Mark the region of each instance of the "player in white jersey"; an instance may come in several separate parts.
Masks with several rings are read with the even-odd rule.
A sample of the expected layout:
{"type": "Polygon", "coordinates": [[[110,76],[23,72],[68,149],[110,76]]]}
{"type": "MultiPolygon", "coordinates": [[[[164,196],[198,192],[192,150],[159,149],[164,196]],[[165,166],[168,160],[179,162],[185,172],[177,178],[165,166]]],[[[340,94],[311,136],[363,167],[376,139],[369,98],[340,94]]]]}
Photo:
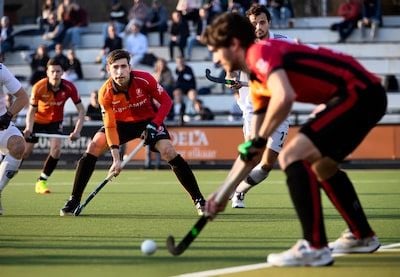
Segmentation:
{"type": "MultiPolygon", "coordinates": [[[[240,183],[231,199],[233,208],[245,208],[244,197],[247,192],[256,185],[260,183],[267,178],[269,173],[272,169],[282,148],[287,136],[289,127],[289,122],[287,118],[275,131],[269,138],[267,145],[268,151],[265,151],[261,161],[250,173],[247,178],[240,183]]],[[[240,72],[231,72],[227,74],[229,79],[241,81],[230,87],[239,95],[237,102],[243,113],[243,118],[244,122],[243,127],[244,136],[246,141],[251,138],[251,118],[253,114],[253,109],[249,94],[250,94],[249,86],[242,86],[243,83],[248,83],[248,78],[247,74],[240,72]]],[[[268,10],[264,5],[254,4],[249,9],[246,14],[246,15],[255,28],[255,33],[258,40],[268,39],[269,38],[289,40],[286,36],[272,33],[269,29],[271,21],[271,16],[268,10]]]]}
{"type": "Polygon", "coordinates": [[[0,215],[3,215],[3,209],[1,205],[1,194],[8,182],[17,172],[19,168],[25,148],[25,141],[21,132],[14,124],[11,119],[28,104],[29,99],[27,94],[21,84],[7,68],[6,66],[0,63],[0,152],[4,157],[0,165],[0,215]],[[7,88],[7,93],[16,98],[7,110],[6,101],[6,92],[4,92],[3,87],[7,88]]]}

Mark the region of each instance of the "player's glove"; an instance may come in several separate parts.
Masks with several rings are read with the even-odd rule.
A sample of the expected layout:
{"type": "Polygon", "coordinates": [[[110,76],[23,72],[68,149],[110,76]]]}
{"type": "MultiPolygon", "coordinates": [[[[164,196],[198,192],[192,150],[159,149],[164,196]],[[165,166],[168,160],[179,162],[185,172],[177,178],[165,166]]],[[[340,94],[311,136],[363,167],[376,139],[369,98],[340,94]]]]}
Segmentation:
{"type": "Polygon", "coordinates": [[[151,122],[146,126],[146,128],[144,132],[143,131],[142,139],[144,140],[144,144],[147,145],[151,145],[155,144],[158,131],[158,126],[155,124],[151,122]]]}
{"type": "Polygon", "coordinates": [[[256,137],[256,138],[250,140],[243,143],[238,146],[238,151],[240,155],[241,160],[246,161],[250,161],[256,155],[258,151],[257,150],[262,148],[266,146],[267,140],[265,139],[260,137],[256,137]]]}
{"type": "Polygon", "coordinates": [[[1,116],[0,117],[0,130],[4,130],[8,128],[10,123],[13,116],[8,110],[6,113],[1,116]]]}

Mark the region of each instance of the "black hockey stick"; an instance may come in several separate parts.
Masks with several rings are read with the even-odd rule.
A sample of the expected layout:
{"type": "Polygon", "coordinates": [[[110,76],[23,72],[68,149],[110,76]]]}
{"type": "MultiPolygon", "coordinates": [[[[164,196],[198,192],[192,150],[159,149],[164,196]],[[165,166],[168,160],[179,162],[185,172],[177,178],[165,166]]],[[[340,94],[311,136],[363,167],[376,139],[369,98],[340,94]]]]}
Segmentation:
{"type": "MultiPolygon", "coordinates": [[[[198,236],[207,223],[209,219],[208,215],[204,215],[199,218],[195,224],[181,241],[175,246],[175,238],[171,235],[167,237],[166,244],[168,250],[172,255],[177,256],[183,253],[198,236]]],[[[238,182],[242,180],[247,176],[251,169],[247,171],[242,171],[247,166],[241,160],[237,160],[232,168],[232,174],[228,175],[226,179],[215,197],[215,203],[221,203],[228,198],[233,192],[238,182]]]]}
{"type": "Polygon", "coordinates": [[[248,84],[247,82],[243,82],[235,80],[226,79],[221,77],[216,77],[211,75],[211,71],[210,69],[206,69],[205,71],[206,75],[206,78],[210,81],[217,83],[228,85],[234,85],[240,83],[241,86],[248,86],[248,84]]]}
{"type": "MultiPolygon", "coordinates": [[[[109,174],[95,189],[86,199],[83,203],[78,206],[74,212],[75,217],[76,216],[80,216],[79,215],[82,211],[88,204],[107,183],[112,180],[115,176],[114,174],[109,174]]],[[[125,157],[121,164],[121,168],[124,168],[127,163],[136,155],[143,146],[144,145],[144,141],[142,140],[129,154],[129,155],[125,157]]]]}
{"type": "Polygon", "coordinates": [[[209,218],[203,215],[198,220],[195,224],[182,240],[176,247],[175,244],[175,240],[173,236],[171,235],[167,237],[166,245],[168,250],[172,255],[177,256],[183,253],[195,239],[200,233],[203,228],[206,224],[209,218]]]}

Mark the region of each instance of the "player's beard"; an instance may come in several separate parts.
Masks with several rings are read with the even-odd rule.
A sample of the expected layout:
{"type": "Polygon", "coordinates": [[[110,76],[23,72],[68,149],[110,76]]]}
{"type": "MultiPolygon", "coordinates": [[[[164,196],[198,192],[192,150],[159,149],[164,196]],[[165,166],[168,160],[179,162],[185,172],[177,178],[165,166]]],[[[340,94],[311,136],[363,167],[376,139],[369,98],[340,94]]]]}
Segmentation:
{"type": "Polygon", "coordinates": [[[258,40],[262,40],[266,38],[267,37],[267,33],[263,30],[259,29],[261,30],[257,30],[255,33],[256,37],[258,40]]]}

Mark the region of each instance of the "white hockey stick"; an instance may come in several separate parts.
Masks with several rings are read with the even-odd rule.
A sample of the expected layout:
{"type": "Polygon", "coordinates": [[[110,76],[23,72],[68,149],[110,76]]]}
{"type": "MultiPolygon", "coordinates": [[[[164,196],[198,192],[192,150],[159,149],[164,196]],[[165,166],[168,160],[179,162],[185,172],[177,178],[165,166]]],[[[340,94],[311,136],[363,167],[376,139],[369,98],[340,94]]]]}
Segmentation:
{"type": "Polygon", "coordinates": [[[54,138],[69,139],[69,135],[56,134],[40,133],[36,133],[32,134],[33,137],[37,137],[50,138],[54,138]]]}
{"type": "MultiPolygon", "coordinates": [[[[115,177],[115,175],[111,173],[104,179],[86,199],[83,203],[78,206],[74,212],[75,217],[76,216],[80,216],[79,215],[82,211],[88,204],[97,194],[105,185],[115,177]]],[[[144,140],[141,140],[141,142],[124,158],[121,164],[121,169],[125,167],[125,166],[140,150],[143,146],[144,144],[144,140]]]]}

